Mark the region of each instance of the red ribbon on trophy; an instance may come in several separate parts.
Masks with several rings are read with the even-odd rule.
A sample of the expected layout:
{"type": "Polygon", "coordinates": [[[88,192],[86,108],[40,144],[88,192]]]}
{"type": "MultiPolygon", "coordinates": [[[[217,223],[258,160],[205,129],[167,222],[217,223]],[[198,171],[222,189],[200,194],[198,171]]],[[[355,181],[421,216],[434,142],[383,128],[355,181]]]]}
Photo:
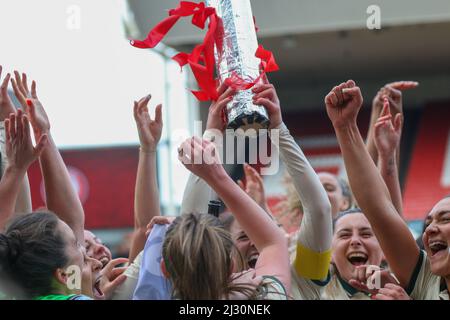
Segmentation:
{"type": "MultiPolygon", "coordinates": [[[[169,16],[154,27],[149,33],[146,39],[142,40],[132,40],[131,44],[135,47],[144,49],[153,48],[160,43],[167,34],[179,20],[180,18],[192,16],[192,24],[197,27],[203,30],[206,25],[206,21],[209,17],[209,23],[207,32],[203,42],[195,47],[191,53],[180,53],[172,58],[183,68],[185,65],[189,65],[196,79],[200,89],[199,91],[191,91],[199,101],[218,100],[218,94],[217,90],[218,82],[214,77],[216,64],[215,63],[215,46],[220,49],[223,44],[223,39],[219,36],[218,27],[221,22],[221,18],[217,14],[215,8],[206,6],[203,2],[197,3],[186,1],[181,1],[178,7],[169,11],[169,16]]],[[[254,55],[261,60],[261,65],[260,76],[253,81],[247,81],[243,79],[234,72],[227,80],[227,85],[237,90],[247,90],[253,87],[267,73],[280,70],[271,51],[266,50],[260,45],[254,55]]]]}

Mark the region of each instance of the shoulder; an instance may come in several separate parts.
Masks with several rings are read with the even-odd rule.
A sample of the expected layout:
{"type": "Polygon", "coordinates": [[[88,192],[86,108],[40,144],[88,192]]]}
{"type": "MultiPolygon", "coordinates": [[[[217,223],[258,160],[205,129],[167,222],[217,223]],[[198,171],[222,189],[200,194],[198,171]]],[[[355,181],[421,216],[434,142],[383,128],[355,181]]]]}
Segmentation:
{"type": "Polygon", "coordinates": [[[439,299],[440,287],[441,278],[439,276],[432,274],[430,262],[425,251],[421,250],[418,261],[416,266],[411,277],[410,282],[405,291],[410,295],[412,299],[417,300],[435,300],[439,299]]]}
{"type": "Polygon", "coordinates": [[[71,297],[67,300],[93,300],[93,299],[87,296],[83,295],[75,295],[71,297]]]}
{"type": "Polygon", "coordinates": [[[260,293],[258,295],[258,299],[265,300],[288,300],[289,296],[284,286],[279,279],[274,276],[263,276],[263,280],[259,288],[260,293]]]}

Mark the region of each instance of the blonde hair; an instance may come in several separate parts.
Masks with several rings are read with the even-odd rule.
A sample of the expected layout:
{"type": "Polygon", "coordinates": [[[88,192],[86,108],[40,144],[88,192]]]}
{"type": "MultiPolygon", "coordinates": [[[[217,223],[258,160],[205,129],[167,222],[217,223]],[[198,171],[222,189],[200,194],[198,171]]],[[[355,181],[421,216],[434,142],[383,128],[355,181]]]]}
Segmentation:
{"type": "Polygon", "coordinates": [[[185,300],[216,300],[226,298],[234,291],[244,292],[250,299],[255,290],[247,285],[236,287],[230,281],[233,263],[232,258],[237,250],[234,245],[230,232],[225,229],[219,219],[211,215],[195,213],[190,213],[177,218],[169,228],[163,244],[162,253],[166,267],[173,285],[174,297],[185,300]]]}
{"type": "Polygon", "coordinates": [[[298,223],[297,220],[300,219],[303,212],[303,208],[301,200],[299,195],[292,181],[292,178],[286,170],[283,179],[283,184],[286,190],[286,198],[279,203],[276,207],[276,209],[279,213],[277,219],[280,224],[282,219],[288,219],[289,223],[298,223]]]}

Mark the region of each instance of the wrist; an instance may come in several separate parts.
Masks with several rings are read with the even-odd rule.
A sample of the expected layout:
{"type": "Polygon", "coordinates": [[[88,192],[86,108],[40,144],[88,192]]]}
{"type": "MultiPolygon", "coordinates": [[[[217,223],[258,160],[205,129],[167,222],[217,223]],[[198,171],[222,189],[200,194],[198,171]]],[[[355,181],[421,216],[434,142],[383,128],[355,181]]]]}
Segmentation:
{"type": "Polygon", "coordinates": [[[277,118],[276,117],[274,121],[271,120],[270,122],[269,129],[275,129],[280,127],[283,123],[283,121],[281,117],[277,118]]]}
{"type": "Polygon", "coordinates": [[[226,172],[222,165],[217,165],[217,169],[213,170],[211,174],[210,174],[206,177],[204,179],[214,190],[215,186],[220,186],[224,184],[224,182],[228,179],[232,180],[231,179],[226,172]]]}
{"type": "Polygon", "coordinates": [[[142,145],[139,150],[140,150],[140,153],[150,155],[156,154],[157,152],[157,148],[146,147],[142,147],[142,145]]]}
{"type": "Polygon", "coordinates": [[[381,113],[383,109],[383,103],[373,103],[372,106],[371,112],[373,116],[376,116],[378,118],[381,113]]]}
{"type": "Polygon", "coordinates": [[[351,133],[355,131],[358,131],[358,127],[357,126],[356,121],[349,121],[351,122],[333,123],[334,130],[335,128],[336,133],[351,133]]]}

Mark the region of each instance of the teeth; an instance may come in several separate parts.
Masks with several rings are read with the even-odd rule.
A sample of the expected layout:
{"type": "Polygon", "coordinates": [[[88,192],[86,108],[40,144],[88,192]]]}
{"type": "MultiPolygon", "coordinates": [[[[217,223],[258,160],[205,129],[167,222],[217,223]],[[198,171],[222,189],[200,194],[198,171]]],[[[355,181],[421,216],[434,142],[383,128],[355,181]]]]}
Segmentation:
{"type": "Polygon", "coordinates": [[[438,245],[447,246],[447,243],[442,241],[432,241],[434,242],[430,242],[429,245],[431,246],[438,245]]]}

